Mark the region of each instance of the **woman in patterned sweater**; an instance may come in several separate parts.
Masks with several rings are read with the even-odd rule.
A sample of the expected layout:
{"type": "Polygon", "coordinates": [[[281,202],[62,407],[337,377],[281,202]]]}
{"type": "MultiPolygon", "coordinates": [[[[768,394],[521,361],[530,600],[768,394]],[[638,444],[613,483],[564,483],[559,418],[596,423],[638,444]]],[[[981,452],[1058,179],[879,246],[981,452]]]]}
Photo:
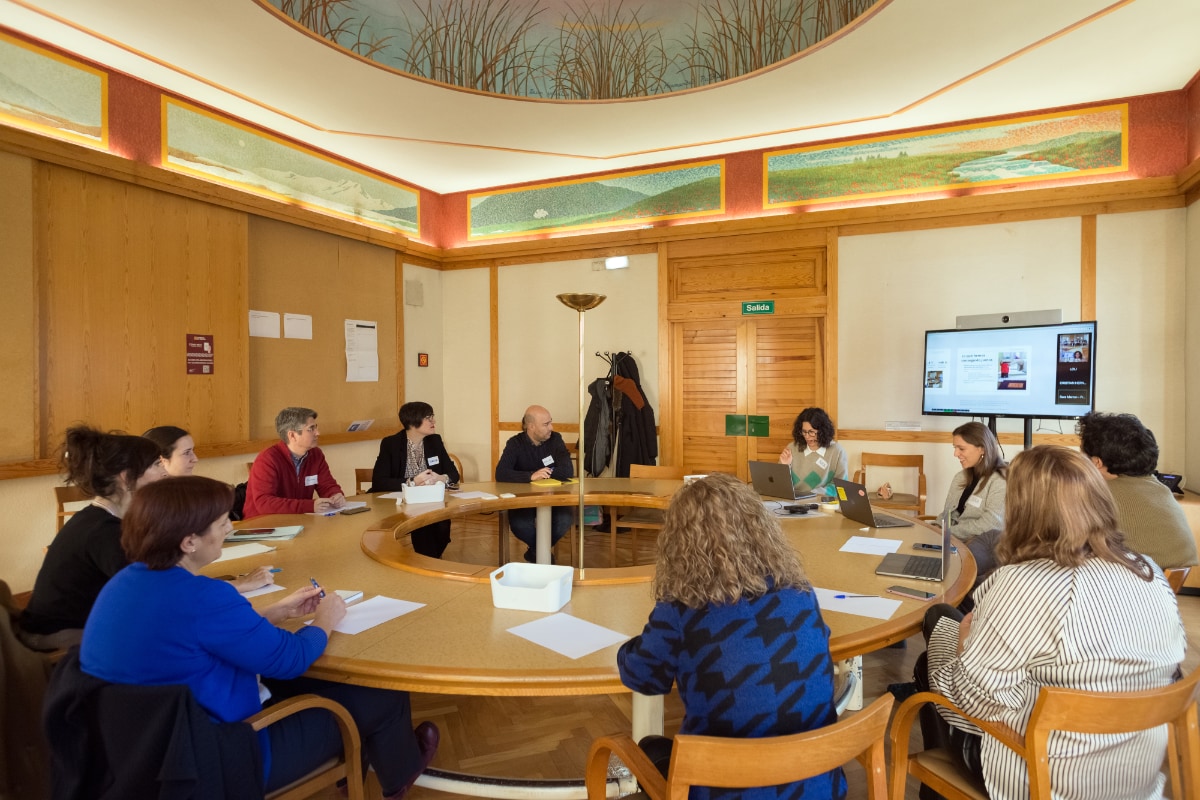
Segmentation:
{"type": "MultiPolygon", "coordinates": [[[[1103,692],[1141,691],[1161,688],[1176,679],[1187,644],[1175,597],[1156,564],[1128,548],[1118,527],[1115,505],[1102,476],[1083,454],[1063,447],[1039,446],[1018,455],[1009,468],[1005,531],[996,552],[1001,565],[975,593],[976,609],[965,617],[946,604],[932,607],[925,618],[928,652],[918,663],[917,687],[941,693],[973,717],[1004,723],[1022,733],[1042,685],[1103,692]]],[[[1130,734],[1098,736],[1054,731],[1049,740],[1051,782],[1055,797],[1067,800],[1138,800],[1162,797],[1163,777],[1160,771],[1167,743],[1166,726],[1130,734]]],[[[985,782],[992,800],[1029,797],[1028,778],[1023,761],[1016,754],[960,717],[948,713],[949,731],[942,730],[951,752],[985,782]]],[[[927,716],[922,725],[940,726],[927,716]]]]}
{"type": "MultiPolygon", "coordinates": [[[[654,585],[657,603],[641,635],[622,645],[617,657],[622,682],[634,691],[653,695],[666,694],[676,682],[686,711],[681,733],[742,738],[759,738],[803,732],[836,722],[828,630],[797,556],[753,490],[732,476],[716,474],[689,484],[676,493],[665,514],[654,585]]],[[[691,800],[741,797],[745,800],[775,800],[779,798],[844,798],[847,784],[840,769],[793,784],[742,790],[692,789],[691,800]]],[[[671,740],[648,736],[639,743],[665,775],[669,762],[671,740]]]]}

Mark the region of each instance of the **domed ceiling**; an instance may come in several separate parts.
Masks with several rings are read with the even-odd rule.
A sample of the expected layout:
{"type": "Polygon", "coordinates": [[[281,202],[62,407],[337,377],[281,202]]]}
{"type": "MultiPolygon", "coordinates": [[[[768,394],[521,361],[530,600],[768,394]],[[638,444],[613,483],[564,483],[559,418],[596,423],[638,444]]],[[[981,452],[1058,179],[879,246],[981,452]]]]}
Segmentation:
{"type": "Polygon", "coordinates": [[[387,68],[440,83],[498,95],[559,100],[608,100],[648,97],[707,86],[738,78],[787,60],[845,28],[876,4],[873,0],[557,0],[258,0],[323,40],[387,68]]]}

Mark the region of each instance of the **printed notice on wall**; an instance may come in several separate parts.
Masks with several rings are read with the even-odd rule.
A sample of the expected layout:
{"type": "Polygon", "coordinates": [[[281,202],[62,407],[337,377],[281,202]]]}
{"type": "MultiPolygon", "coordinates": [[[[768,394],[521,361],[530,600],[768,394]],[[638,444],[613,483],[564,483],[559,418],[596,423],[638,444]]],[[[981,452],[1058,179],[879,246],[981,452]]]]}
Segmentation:
{"type": "Polygon", "coordinates": [[[249,333],[250,337],[280,338],[280,315],[276,312],[249,310],[249,333]]]}
{"type": "Polygon", "coordinates": [[[212,335],[186,334],[186,375],[211,375],[214,371],[214,348],[212,335]]]}
{"type": "Polygon", "coordinates": [[[311,340],[313,338],[312,331],[312,316],[290,313],[284,314],[284,338],[311,340]]]}
{"type": "Polygon", "coordinates": [[[377,322],[373,321],[354,320],[346,319],[345,324],[347,382],[378,382],[377,322]]]}

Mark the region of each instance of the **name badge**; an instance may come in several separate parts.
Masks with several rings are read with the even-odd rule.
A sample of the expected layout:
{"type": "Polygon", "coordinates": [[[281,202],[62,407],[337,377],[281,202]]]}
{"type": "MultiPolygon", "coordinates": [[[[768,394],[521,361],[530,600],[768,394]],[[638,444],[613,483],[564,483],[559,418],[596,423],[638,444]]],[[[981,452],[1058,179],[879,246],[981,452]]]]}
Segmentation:
{"type": "Polygon", "coordinates": [[[317,485],[318,481],[318,475],[309,475],[305,476],[304,483],[305,487],[317,485]]]}
{"type": "Polygon", "coordinates": [[[437,466],[440,462],[439,457],[435,456],[430,456],[427,460],[428,466],[437,466]]]}
{"type": "Polygon", "coordinates": [[[981,497],[977,495],[974,495],[967,499],[967,505],[976,508],[980,508],[984,502],[981,497]]]}
{"type": "Polygon", "coordinates": [[[554,456],[547,456],[541,460],[544,466],[553,466],[554,462],[554,456]]]}
{"type": "Polygon", "coordinates": [[[823,457],[819,457],[816,461],[816,465],[821,469],[825,469],[828,467],[828,463],[823,457]]]}

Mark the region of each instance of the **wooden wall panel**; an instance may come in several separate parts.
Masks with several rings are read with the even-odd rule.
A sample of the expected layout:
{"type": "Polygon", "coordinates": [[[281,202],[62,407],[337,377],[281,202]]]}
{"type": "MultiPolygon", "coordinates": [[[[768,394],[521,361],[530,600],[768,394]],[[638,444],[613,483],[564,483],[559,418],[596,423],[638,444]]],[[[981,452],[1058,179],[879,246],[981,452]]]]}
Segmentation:
{"type": "Polygon", "coordinates": [[[680,413],[675,415],[682,427],[682,451],[679,463],[692,472],[736,472],[736,440],[725,436],[725,414],[734,413],[739,404],[738,328],[740,321],[721,320],[713,322],[681,323],[681,348],[672,360],[677,364],[681,378],[680,413]]]}
{"type": "Polygon", "coordinates": [[[37,454],[37,370],[36,307],[33,222],[33,162],[27,158],[0,152],[0,295],[6,306],[0,317],[0,375],[6,394],[6,413],[0,417],[0,461],[34,459],[37,454]]]}
{"type": "Polygon", "coordinates": [[[757,319],[752,321],[755,371],[751,384],[755,391],[748,408],[750,413],[770,416],[770,437],[749,439],[749,459],[774,461],[791,439],[791,430],[796,414],[806,406],[824,406],[823,322],[820,318],[797,318],[757,319]]]}
{"type": "Polygon", "coordinates": [[[251,390],[251,437],[275,439],[274,418],[279,410],[290,405],[317,409],[323,434],[345,431],[349,422],[361,419],[377,420],[371,431],[395,429],[398,371],[403,355],[396,352],[397,308],[396,262],[392,250],[264,218],[249,218],[250,309],[312,315],[313,339],[255,338],[250,340],[251,390]],[[344,320],[349,319],[376,321],[380,379],[376,382],[346,382],[344,320]]]}
{"type": "Polygon", "coordinates": [[[246,321],[246,216],[235,211],[66,168],[41,163],[36,172],[36,259],[39,281],[40,374],[41,378],[39,456],[51,456],[67,427],[78,421],[135,432],[160,423],[188,426],[199,443],[235,442],[249,438],[246,398],[249,388],[246,321]],[[216,363],[212,375],[186,375],[186,340],[187,333],[213,335],[216,363]]]}

